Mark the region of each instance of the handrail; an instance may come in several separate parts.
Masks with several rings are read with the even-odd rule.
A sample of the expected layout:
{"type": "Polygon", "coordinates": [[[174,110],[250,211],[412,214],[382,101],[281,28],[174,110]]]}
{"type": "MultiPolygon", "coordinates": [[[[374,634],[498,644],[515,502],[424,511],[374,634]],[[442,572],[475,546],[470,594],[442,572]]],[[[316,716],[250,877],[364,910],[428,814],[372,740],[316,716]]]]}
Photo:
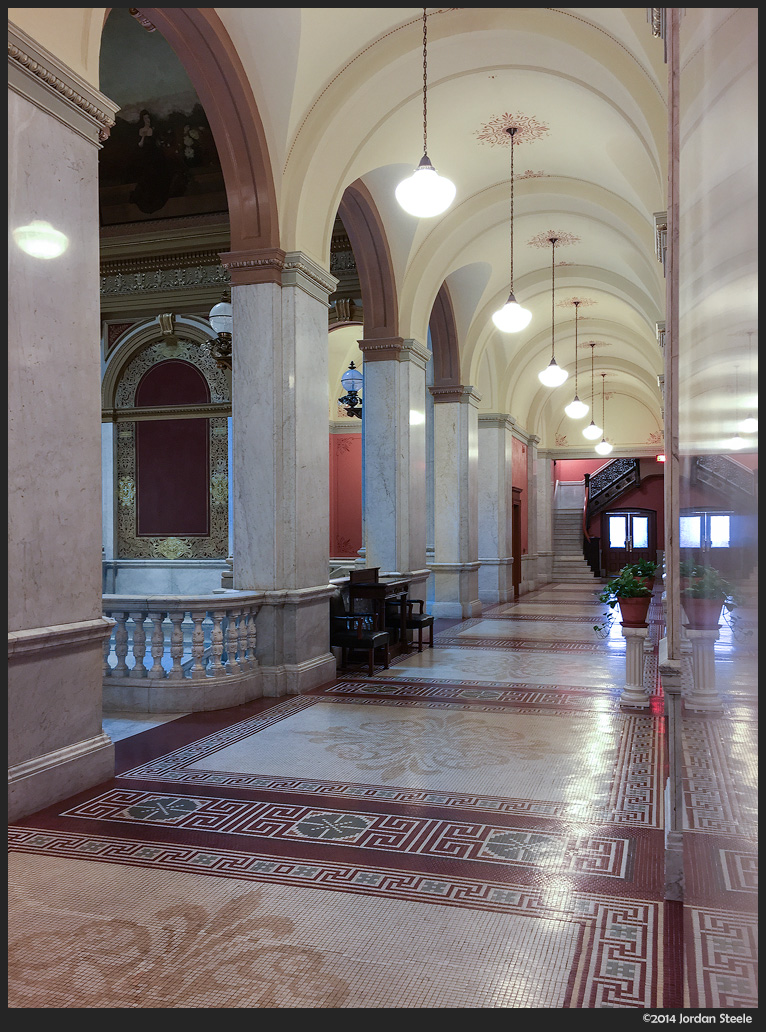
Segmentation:
{"type": "Polygon", "coordinates": [[[589,487],[590,475],[586,472],[584,475],[584,494],[583,511],[582,524],[583,534],[586,541],[591,541],[591,536],[588,531],[588,527],[587,512],[589,500],[589,487]]]}

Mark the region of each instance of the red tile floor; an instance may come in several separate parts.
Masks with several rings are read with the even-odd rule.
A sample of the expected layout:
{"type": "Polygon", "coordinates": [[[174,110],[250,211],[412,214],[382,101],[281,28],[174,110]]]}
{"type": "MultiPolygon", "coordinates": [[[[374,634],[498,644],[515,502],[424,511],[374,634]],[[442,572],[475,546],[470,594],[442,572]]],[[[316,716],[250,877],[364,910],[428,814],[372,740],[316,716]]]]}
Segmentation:
{"type": "Polygon", "coordinates": [[[261,700],[227,711],[182,716],[147,727],[147,721],[104,721],[116,744],[116,778],[10,826],[9,999],[10,1008],[756,1008],[756,812],[754,651],[745,635],[724,628],[715,653],[725,714],[685,720],[686,897],[683,903],[664,900],[664,794],[668,745],[656,656],[663,611],[655,593],[643,676],[652,700],[648,710],[620,709],[626,647],[616,620],[603,639],[592,629],[601,611],[597,582],[548,586],[466,621],[438,621],[434,648],[402,656],[370,677],[359,667],[302,696],[261,700]]]}

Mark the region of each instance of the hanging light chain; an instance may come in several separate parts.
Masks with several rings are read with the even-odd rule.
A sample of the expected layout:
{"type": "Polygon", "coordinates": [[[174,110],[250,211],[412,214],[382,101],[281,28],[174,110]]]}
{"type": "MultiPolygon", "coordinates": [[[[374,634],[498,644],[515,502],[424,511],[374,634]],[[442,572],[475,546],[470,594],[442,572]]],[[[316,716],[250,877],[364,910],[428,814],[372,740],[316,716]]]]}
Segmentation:
{"type": "Polygon", "coordinates": [[[578,358],[577,354],[578,344],[578,314],[580,301],[576,298],[573,303],[575,307],[575,397],[579,396],[577,387],[578,383],[578,358]]]}
{"type": "Polygon", "coordinates": [[[426,7],[423,10],[423,127],[424,155],[427,155],[427,26],[426,7]]]}
{"type": "Polygon", "coordinates": [[[555,322],[555,246],[558,239],[557,237],[551,237],[550,240],[552,247],[552,324],[551,328],[552,344],[552,362],[555,361],[554,324],[555,322]]]}
{"type": "Polygon", "coordinates": [[[517,131],[517,127],[508,127],[506,130],[510,137],[510,292],[513,293],[514,263],[514,254],[513,239],[514,227],[514,136],[517,131]]]}
{"type": "Polygon", "coordinates": [[[606,374],[602,372],[602,433],[605,439],[605,378],[606,374]]]}

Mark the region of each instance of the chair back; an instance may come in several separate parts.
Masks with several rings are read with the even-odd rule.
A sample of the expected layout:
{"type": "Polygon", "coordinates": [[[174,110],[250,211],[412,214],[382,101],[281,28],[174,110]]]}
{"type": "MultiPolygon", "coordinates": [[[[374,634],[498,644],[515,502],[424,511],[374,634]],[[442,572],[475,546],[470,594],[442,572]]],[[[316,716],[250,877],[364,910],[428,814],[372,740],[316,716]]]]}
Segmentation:
{"type": "Polygon", "coordinates": [[[349,584],[362,583],[366,584],[373,583],[379,583],[379,574],[380,568],[367,568],[363,569],[355,569],[349,571],[349,584]]]}

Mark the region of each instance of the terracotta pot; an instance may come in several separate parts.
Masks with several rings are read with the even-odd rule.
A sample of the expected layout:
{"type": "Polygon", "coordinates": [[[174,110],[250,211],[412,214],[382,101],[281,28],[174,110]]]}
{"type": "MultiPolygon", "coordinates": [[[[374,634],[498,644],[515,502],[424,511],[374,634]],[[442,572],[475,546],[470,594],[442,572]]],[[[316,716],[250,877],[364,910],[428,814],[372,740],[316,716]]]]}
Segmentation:
{"type": "Polygon", "coordinates": [[[631,597],[619,598],[619,604],[622,617],[622,622],[623,626],[634,627],[643,627],[647,626],[646,618],[648,613],[648,609],[652,600],[650,596],[639,596],[637,597],[631,597]]]}
{"type": "Polygon", "coordinates": [[[698,598],[691,597],[687,598],[682,597],[681,601],[687,620],[687,626],[692,629],[713,629],[719,626],[723,601],[720,599],[698,598]]]}

